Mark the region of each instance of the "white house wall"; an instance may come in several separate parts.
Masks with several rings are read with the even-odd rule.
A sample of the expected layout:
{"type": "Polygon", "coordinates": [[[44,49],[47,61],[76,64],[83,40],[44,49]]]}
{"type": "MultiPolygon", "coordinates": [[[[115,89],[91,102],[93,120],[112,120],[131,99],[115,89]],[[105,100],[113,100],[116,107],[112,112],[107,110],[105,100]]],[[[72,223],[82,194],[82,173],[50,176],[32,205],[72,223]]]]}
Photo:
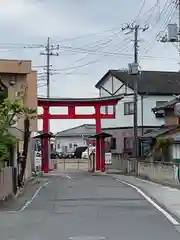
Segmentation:
{"type": "MultiPolygon", "coordinates": [[[[109,77],[105,83],[103,85],[103,89],[102,87],[100,91],[100,95],[101,97],[112,96],[107,92],[113,92],[117,94],[129,94],[129,96],[125,96],[116,106],[116,118],[114,119],[106,119],[102,120],[102,128],[132,127],[133,125],[133,115],[124,115],[124,102],[129,102],[133,101],[133,90],[132,90],[126,86],[120,81],[114,77],[109,77]],[[113,80],[113,85],[112,83],[113,80]]],[[[173,99],[173,96],[144,96],[143,102],[143,106],[142,104],[142,100],[140,95],[138,95],[138,125],[141,126],[143,121],[143,126],[159,126],[165,123],[163,118],[156,118],[151,109],[156,106],[156,101],[168,101],[173,99]],[[143,113],[143,120],[142,117],[142,111],[143,113]]],[[[110,106],[108,108],[108,112],[112,114],[113,108],[114,107],[110,106]]],[[[106,108],[102,107],[101,112],[104,113],[105,109],[106,108]]]]}
{"type": "Polygon", "coordinates": [[[75,143],[78,146],[84,146],[86,145],[86,141],[82,138],[84,137],[80,137],[76,136],[78,137],[57,137],[55,143],[56,141],[56,150],[62,152],[64,152],[65,147],[67,147],[69,150],[69,146],[71,143],[73,147],[75,143]]]}
{"type": "MultiPolygon", "coordinates": [[[[156,106],[156,101],[168,101],[174,99],[174,97],[172,96],[144,96],[143,103],[143,110],[144,114],[143,115],[143,119],[144,125],[149,126],[156,126],[163,125],[164,123],[164,118],[156,118],[152,111],[152,108],[156,106]]],[[[141,117],[139,116],[138,116],[139,118],[141,117]]],[[[139,103],[138,106],[139,108],[139,103]]],[[[140,125],[140,122],[139,123],[140,125]]]]}

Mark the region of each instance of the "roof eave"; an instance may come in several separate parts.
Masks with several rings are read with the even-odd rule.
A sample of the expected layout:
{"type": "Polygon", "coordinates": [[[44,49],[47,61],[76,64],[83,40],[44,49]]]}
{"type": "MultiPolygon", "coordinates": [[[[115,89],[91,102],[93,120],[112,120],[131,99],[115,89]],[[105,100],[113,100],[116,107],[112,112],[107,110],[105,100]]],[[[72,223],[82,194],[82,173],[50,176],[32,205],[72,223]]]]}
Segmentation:
{"type": "Polygon", "coordinates": [[[96,83],[95,88],[100,89],[100,88],[103,84],[107,77],[111,75],[111,70],[108,70],[108,72],[106,72],[106,74],[96,83]]]}

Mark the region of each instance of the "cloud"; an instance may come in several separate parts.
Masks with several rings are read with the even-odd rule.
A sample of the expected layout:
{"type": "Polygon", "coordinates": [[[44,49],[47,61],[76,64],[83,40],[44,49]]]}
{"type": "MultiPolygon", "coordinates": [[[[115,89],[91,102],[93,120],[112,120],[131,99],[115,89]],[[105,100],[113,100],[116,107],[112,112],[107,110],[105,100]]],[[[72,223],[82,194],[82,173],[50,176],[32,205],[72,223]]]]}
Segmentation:
{"type": "Polygon", "coordinates": [[[0,17],[0,28],[8,28],[12,30],[15,30],[15,34],[22,36],[22,35],[34,37],[45,37],[49,36],[53,37],[60,36],[64,37],[89,33],[95,32],[101,29],[95,25],[90,23],[86,17],[82,13],[82,17],[78,16],[78,8],[75,12],[69,5],[65,4],[59,5],[57,1],[51,2],[51,4],[45,1],[37,1],[15,0],[17,1],[9,0],[1,0],[0,17]],[[83,16],[85,18],[82,20],[83,16]]]}

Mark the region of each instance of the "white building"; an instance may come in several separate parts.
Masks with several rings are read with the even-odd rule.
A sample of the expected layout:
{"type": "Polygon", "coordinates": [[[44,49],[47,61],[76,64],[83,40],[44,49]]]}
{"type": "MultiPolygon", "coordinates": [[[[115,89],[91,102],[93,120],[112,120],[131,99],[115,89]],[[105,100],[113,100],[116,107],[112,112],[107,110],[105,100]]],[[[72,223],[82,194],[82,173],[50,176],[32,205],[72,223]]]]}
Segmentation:
{"type": "Polygon", "coordinates": [[[63,152],[67,152],[68,150],[76,147],[87,146],[87,141],[88,137],[95,134],[96,133],[96,129],[94,124],[85,124],[69,129],[59,132],[55,135],[55,139],[56,151],[63,152]]]}
{"type": "Polygon", "coordinates": [[[139,76],[135,76],[129,75],[127,71],[115,70],[109,70],[98,82],[95,87],[99,89],[99,97],[111,96],[120,94],[124,94],[125,96],[117,105],[116,107],[111,106],[105,107],[100,111],[110,113],[114,111],[116,112],[116,119],[106,119],[102,120],[102,126],[103,130],[113,135],[112,144],[111,144],[113,152],[121,153],[125,151],[131,153],[133,146],[133,93],[134,95],[133,86],[133,81],[134,77],[138,77],[138,123],[139,135],[142,135],[146,132],[150,130],[155,129],[164,124],[163,112],[157,115],[153,115],[152,109],[153,107],[161,104],[174,98],[173,94],[174,95],[180,95],[180,77],[179,72],[169,72],[147,71],[142,71],[139,76]]]}

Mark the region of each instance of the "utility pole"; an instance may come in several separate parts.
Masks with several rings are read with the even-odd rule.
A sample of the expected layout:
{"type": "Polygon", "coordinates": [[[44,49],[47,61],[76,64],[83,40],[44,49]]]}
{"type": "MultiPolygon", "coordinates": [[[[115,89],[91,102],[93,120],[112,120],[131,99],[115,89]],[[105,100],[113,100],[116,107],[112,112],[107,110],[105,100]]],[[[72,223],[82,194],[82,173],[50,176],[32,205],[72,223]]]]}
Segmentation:
{"type": "Polygon", "coordinates": [[[177,0],[178,8],[178,19],[179,17],[178,26],[178,46],[179,56],[180,54],[180,0],[177,0]]]}
{"type": "Polygon", "coordinates": [[[50,76],[50,39],[48,36],[47,45],[47,98],[51,97],[50,96],[50,82],[49,84],[50,76]]]}
{"type": "Polygon", "coordinates": [[[47,61],[46,66],[46,72],[47,88],[47,98],[51,97],[50,96],[50,73],[51,75],[50,69],[51,71],[50,66],[50,56],[59,56],[59,53],[57,52],[55,53],[52,51],[57,50],[59,49],[59,45],[53,46],[54,45],[50,45],[50,37],[48,37],[47,42],[47,46],[45,48],[45,52],[41,52],[40,55],[45,55],[47,56],[46,63],[47,61]]]}
{"type": "Polygon", "coordinates": [[[139,30],[140,30],[144,32],[150,27],[147,25],[146,24],[143,28],[138,25],[131,24],[130,26],[129,24],[121,29],[124,31],[126,30],[130,30],[127,34],[134,32],[134,62],[131,64],[129,64],[129,74],[132,75],[134,82],[134,99],[133,103],[134,107],[133,116],[133,160],[134,158],[132,170],[137,173],[138,169],[138,165],[137,158],[139,154],[139,149],[138,126],[138,110],[137,106],[138,96],[138,81],[139,77],[138,60],[138,36],[139,30]]]}

